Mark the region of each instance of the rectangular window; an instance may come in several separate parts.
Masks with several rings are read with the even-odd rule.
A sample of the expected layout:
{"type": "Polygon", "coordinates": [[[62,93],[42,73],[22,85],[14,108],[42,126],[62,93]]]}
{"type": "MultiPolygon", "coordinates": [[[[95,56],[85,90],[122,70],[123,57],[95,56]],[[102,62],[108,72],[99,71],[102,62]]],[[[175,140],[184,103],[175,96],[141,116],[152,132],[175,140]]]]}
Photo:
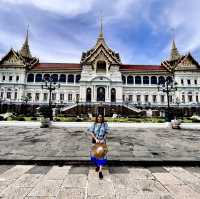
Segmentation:
{"type": "Polygon", "coordinates": [[[155,95],[153,95],[153,103],[156,103],[157,101],[157,96],[155,95]]]}
{"type": "Polygon", "coordinates": [[[15,92],[15,97],[14,97],[16,101],[17,97],[17,92],[15,92]]]}
{"type": "Polygon", "coordinates": [[[189,78],[187,81],[188,85],[191,85],[191,82],[189,78]]]}
{"type": "Polygon", "coordinates": [[[169,96],[169,102],[172,103],[172,96],[169,96]]]}
{"type": "Polygon", "coordinates": [[[79,102],[80,95],[78,94],[76,94],[76,102],[79,102]]]}
{"type": "Polygon", "coordinates": [[[60,100],[63,101],[64,99],[64,94],[62,92],[60,95],[60,100]]]}
{"type": "Polygon", "coordinates": [[[165,101],[165,96],[163,95],[161,95],[161,103],[164,103],[165,101]]]}
{"type": "Polygon", "coordinates": [[[48,95],[48,93],[44,93],[43,96],[43,101],[47,101],[48,95]]]}
{"type": "Polygon", "coordinates": [[[56,93],[52,93],[52,100],[56,100],[56,93]]]}
{"type": "Polygon", "coordinates": [[[11,99],[11,92],[7,92],[7,99],[11,99]]]}
{"type": "Polygon", "coordinates": [[[185,80],[181,79],[181,84],[184,85],[184,81],[185,80]]]}
{"type": "Polygon", "coordinates": [[[4,94],[4,92],[1,92],[1,95],[0,95],[3,100],[4,94]]]}
{"type": "Polygon", "coordinates": [[[123,101],[125,101],[125,95],[123,95],[123,101]]]}
{"type": "Polygon", "coordinates": [[[12,81],[12,76],[9,76],[9,81],[12,81]]]}
{"type": "Polygon", "coordinates": [[[19,81],[19,76],[16,76],[16,81],[19,81]]]}
{"type": "Polygon", "coordinates": [[[2,79],[4,82],[6,79],[4,75],[2,79]]]}
{"type": "Polygon", "coordinates": [[[72,99],[72,94],[68,94],[68,101],[70,101],[71,103],[72,99]]]}
{"type": "Polygon", "coordinates": [[[149,96],[147,95],[145,95],[145,103],[148,103],[149,99],[149,96]]]}
{"type": "Polygon", "coordinates": [[[185,95],[182,95],[182,103],[185,103],[185,95]]]}
{"type": "Polygon", "coordinates": [[[39,101],[40,93],[36,93],[35,96],[35,101],[39,101]]]}
{"type": "Polygon", "coordinates": [[[137,98],[137,102],[141,102],[141,97],[142,96],[138,95],[135,97],[137,98]]]}
{"type": "Polygon", "coordinates": [[[196,96],[196,100],[197,104],[199,102],[199,98],[197,94],[196,96]]]}
{"type": "Polygon", "coordinates": [[[197,80],[194,80],[194,84],[197,85],[197,80]]]}
{"type": "Polygon", "coordinates": [[[128,101],[131,102],[133,101],[133,96],[131,95],[128,96],[128,101]]]}
{"type": "Polygon", "coordinates": [[[192,95],[188,95],[188,101],[191,102],[192,102],[192,95]]]}

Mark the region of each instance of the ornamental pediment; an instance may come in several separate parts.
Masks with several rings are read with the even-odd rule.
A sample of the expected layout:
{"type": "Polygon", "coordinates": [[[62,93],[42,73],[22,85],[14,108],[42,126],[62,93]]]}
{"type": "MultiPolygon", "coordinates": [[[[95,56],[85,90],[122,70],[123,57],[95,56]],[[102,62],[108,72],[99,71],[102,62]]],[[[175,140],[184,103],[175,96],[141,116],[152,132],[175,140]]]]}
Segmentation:
{"type": "Polygon", "coordinates": [[[84,62],[89,63],[93,63],[97,61],[98,60],[105,61],[111,64],[118,64],[120,63],[114,55],[114,54],[111,50],[107,49],[102,45],[101,45],[96,49],[95,49],[91,52],[90,53],[88,57],[84,59],[84,62]]]}
{"type": "Polygon", "coordinates": [[[198,62],[189,54],[183,58],[176,68],[176,70],[195,70],[200,68],[198,62]]]}
{"type": "Polygon", "coordinates": [[[11,65],[9,66],[13,65],[11,66],[16,65],[22,65],[22,66],[24,65],[22,60],[21,60],[17,54],[17,52],[16,52],[12,49],[5,55],[7,56],[4,56],[1,60],[0,64],[3,65],[11,65]]]}

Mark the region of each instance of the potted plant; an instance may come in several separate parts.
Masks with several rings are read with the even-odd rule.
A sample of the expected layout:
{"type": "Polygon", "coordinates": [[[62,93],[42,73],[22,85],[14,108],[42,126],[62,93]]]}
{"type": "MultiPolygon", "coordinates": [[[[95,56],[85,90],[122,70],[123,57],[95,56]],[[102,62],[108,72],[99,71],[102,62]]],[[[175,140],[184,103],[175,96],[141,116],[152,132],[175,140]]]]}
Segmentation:
{"type": "Polygon", "coordinates": [[[43,128],[47,128],[49,127],[51,123],[50,121],[50,117],[52,113],[52,110],[48,107],[50,106],[41,106],[39,109],[40,114],[42,115],[41,120],[41,126],[39,127],[43,128]]]}

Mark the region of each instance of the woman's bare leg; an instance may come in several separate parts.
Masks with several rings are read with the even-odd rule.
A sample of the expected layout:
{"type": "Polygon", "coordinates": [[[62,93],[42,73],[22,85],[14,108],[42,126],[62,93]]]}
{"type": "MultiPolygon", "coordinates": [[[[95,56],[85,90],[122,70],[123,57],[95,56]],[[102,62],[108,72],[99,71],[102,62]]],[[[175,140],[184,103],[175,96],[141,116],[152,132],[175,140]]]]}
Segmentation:
{"type": "Polygon", "coordinates": [[[102,172],[102,168],[103,168],[101,164],[100,167],[99,172],[102,172]]]}

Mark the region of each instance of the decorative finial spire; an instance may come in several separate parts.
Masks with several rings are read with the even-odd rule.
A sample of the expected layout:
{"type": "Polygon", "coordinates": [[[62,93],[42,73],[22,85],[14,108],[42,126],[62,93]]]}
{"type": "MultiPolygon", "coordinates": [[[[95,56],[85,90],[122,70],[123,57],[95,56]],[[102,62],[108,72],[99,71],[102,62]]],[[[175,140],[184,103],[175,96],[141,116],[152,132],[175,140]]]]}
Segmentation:
{"type": "Polygon", "coordinates": [[[171,31],[172,31],[172,45],[170,55],[170,61],[172,61],[176,60],[180,58],[180,52],[179,54],[178,50],[176,46],[175,39],[175,30],[173,27],[171,31]]]}
{"type": "Polygon", "coordinates": [[[99,37],[103,38],[104,37],[103,32],[103,16],[101,14],[100,21],[100,32],[99,37]]]}
{"type": "Polygon", "coordinates": [[[173,40],[172,45],[170,56],[170,61],[172,61],[176,60],[180,58],[180,54],[176,46],[175,41],[176,40],[173,40]]]}
{"type": "Polygon", "coordinates": [[[31,58],[32,57],[29,46],[29,26],[28,24],[27,31],[25,41],[20,51],[21,56],[25,57],[26,58],[31,58]]]}

